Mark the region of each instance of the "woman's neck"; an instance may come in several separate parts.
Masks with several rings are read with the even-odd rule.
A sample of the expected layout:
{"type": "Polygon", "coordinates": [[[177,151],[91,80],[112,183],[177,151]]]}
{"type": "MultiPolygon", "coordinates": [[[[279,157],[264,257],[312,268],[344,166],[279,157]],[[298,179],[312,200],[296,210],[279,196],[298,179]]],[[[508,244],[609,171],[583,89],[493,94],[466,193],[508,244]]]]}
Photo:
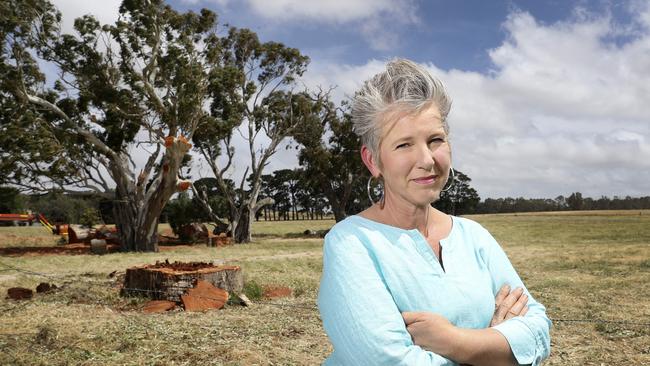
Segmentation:
{"type": "Polygon", "coordinates": [[[428,233],[434,210],[429,204],[422,206],[413,205],[407,202],[401,202],[396,199],[392,199],[391,196],[386,196],[385,201],[383,205],[379,204],[375,205],[376,212],[380,221],[390,225],[409,230],[412,229],[417,229],[426,237],[428,233]]]}

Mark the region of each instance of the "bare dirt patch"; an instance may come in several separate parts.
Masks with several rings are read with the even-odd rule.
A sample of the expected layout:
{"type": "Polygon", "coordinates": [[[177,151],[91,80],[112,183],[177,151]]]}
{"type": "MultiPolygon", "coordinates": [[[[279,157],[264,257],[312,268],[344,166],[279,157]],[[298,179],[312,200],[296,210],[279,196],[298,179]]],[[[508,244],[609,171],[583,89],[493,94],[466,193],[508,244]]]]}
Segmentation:
{"type": "MultiPolygon", "coordinates": [[[[0,256],[32,256],[55,255],[76,255],[91,254],[91,250],[90,245],[82,244],[65,244],[67,245],[62,245],[47,247],[32,246],[18,247],[8,247],[0,248],[0,256]]],[[[108,244],[107,249],[109,253],[118,252],[120,247],[113,244],[108,244]]]]}

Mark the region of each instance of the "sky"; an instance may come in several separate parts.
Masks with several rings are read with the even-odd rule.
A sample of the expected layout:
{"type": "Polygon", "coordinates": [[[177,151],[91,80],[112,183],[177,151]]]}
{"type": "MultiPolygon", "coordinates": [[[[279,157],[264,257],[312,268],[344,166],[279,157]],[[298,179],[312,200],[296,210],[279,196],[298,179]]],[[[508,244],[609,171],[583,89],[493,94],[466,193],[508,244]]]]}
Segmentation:
{"type": "MultiPolygon", "coordinates": [[[[175,0],[168,3],[179,11],[210,9],[218,14],[220,24],[253,29],[263,41],[277,41],[298,49],[312,60],[301,82],[308,87],[334,87],[333,96],[338,101],[348,98],[365,80],[382,71],[387,60],[397,57],[409,58],[424,65],[446,84],[454,103],[449,118],[453,166],[473,179],[471,184],[483,199],[505,197],[552,198],[578,191],[589,197],[650,196],[650,0],[614,1],[528,0],[524,1],[440,0],[175,0]]],[[[118,0],[92,1],[54,0],[64,17],[62,28],[70,30],[74,18],[87,13],[95,15],[103,24],[117,19],[118,0]]],[[[297,166],[296,151],[279,148],[267,171],[297,166]]],[[[194,171],[202,176],[210,176],[202,164],[194,171]]],[[[233,176],[246,165],[243,160],[237,163],[233,176]]],[[[239,149],[239,159],[247,159],[244,149],[239,149]]]]}

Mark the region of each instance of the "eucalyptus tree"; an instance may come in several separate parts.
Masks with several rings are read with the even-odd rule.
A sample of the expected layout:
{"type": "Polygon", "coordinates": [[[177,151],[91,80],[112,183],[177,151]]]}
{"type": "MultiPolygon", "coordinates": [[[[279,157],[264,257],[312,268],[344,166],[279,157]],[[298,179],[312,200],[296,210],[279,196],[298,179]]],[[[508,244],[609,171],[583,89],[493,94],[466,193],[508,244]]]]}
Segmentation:
{"type": "Polygon", "coordinates": [[[32,190],[46,190],[56,187],[67,189],[90,189],[100,192],[114,192],[114,215],[124,250],[157,251],[157,225],[162,209],[173,194],[188,187],[189,183],[179,177],[180,168],[188,161],[189,142],[201,125],[218,126],[220,121],[212,117],[205,107],[213,95],[209,91],[218,68],[220,40],[215,32],[216,15],[209,11],[178,13],[159,0],[124,0],[119,9],[119,19],[115,24],[101,25],[92,15],[79,18],[74,21],[75,34],[62,34],[60,29],[61,13],[47,0],[9,0],[2,2],[0,85],[0,182],[32,190]],[[44,70],[56,75],[54,82],[47,79],[44,70]]]}
{"type": "Polygon", "coordinates": [[[291,213],[291,219],[296,221],[298,213],[298,203],[296,197],[299,190],[301,170],[292,169],[283,169],[274,171],[274,180],[277,182],[278,190],[286,193],[291,213]]]}
{"type": "Polygon", "coordinates": [[[326,98],[316,98],[311,107],[312,118],[308,119],[309,125],[301,129],[294,134],[294,139],[300,144],[299,161],[313,185],[317,186],[327,199],[337,222],[341,221],[352,211],[358,211],[357,206],[365,206],[369,204],[365,190],[365,184],[370,175],[363,165],[359,153],[360,141],[352,129],[351,117],[346,102],[338,108],[326,98]]]}
{"type": "Polygon", "coordinates": [[[465,174],[458,170],[456,170],[453,179],[453,184],[449,187],[447,191],[441,192],[440,199],[434,203],[434,206],[444,212],[454,215],[461,215],[474,213],[480,201],[480,197],[476,190],[470,185],[471,179],[465,174]]]}
{"type": "MultiPolygon", "coordinates": [[[[273,193],[274,193],[273,188],[270,184],[273,177],[271,174],[263,174],[261,177],[261,187],[260,198],[263,199],[267,198],[272,197],[273,193]]],[[[271,205],[266,205],[263,207],[264,213],[264,218],[266,221],[271,220],[275,220],[275,206],[274,208],[275,202],[271,205]]]]}
{"type": "Polygon", "coordinates": [[[215,70],[209,89],[212,98],[210,109],[212,120],[194,139],[197,149],[208,164],[221,189],[225,193],[230,209],[229,221],[234,241],[238,243],[251,241],[251,226],[257,211],[265,205],[273,203],[271,198],[259,199],[263,173],[271,157],[286,137],[291,135],[307,116],[303,113],[310,103],[305,92],[296,93],[295,81],[306,69],[309,59],[297,50],[276,42],[261,42],[255,33],[249,30],[231,27],[228,33],[218,41],[219,54],[218,58],[219,68],[215,70]],[[243,139],[248,158],[236,160],[244,172],[235,189],[225,184],[225,178],[232,175],[236,151],[235,142],[238,138],[243,139]]]}
{"type": "MultiPolygon", "coordinates": [[[[223,218],[228,217],[229,209],[228,203],[226,198],[215,178],[211,177],[206,177],[193,182],[193,188],[194,194],[192,201],[195,207],[203,207],[202,221],[213,222],[215,226],[220,227],[228,226],[223,218]]],[[[225,183],[230,189],[234,189],[234,182],[230,179],[225,179],[225,183]]]]}

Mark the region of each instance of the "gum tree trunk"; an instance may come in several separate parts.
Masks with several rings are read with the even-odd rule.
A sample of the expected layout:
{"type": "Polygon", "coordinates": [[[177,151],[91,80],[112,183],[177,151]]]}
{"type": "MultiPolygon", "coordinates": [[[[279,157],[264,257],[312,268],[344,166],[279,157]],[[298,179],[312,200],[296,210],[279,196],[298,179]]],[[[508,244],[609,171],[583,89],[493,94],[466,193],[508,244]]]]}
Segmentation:
{"type": "Polygon", "coordinates": [[[179,181],[177,176],[183,157],[191,145],[184,139],[170,138],[165,145],[166,149],[161,162],[163,167],[150,183],[148,179],[158,153],[154,154],[136,180],[128,178],[133,175],[129,168],[128,157],[123,155],[111,165],[111,174],[116,182],[116,199],[113,206],[116,224],[121,245],[123,251],[158,252],[158,226],[159,218],[166,204],[175,192],[188,189],[190,185],[189,181],[179,181]]]}
{"type": "Polygon", "coordinates": [[[114,215],[122,250],[127,251],[158,252],[158,237],[157,230],[160,212],[138,212],[135,206],[138,205],[128,202],[118,202],[113,206],[114,215]],[[138,217],[141,217],[145,220],[141,223],[138,217]]]}

